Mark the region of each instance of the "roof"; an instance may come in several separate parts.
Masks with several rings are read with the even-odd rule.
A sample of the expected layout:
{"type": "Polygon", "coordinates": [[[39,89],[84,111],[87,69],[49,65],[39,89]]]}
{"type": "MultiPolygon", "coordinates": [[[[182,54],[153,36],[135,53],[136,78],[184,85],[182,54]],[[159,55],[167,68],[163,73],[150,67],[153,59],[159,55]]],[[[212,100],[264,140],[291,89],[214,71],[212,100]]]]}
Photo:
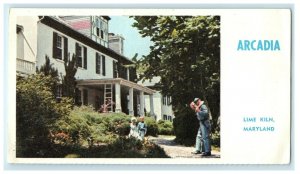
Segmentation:
{"type": "Polygon", "coordinates": [[[108,16],[101,16],[107,20],[108,20],[112,19],[108,16]]]}
{"type": "Polygon", "coordinates": [[[18,33],[24,30],[24,27],[22,25],[18,25],[17,23],[17,31],[16,29],[17,33],[18,33]]]}
{"type": "Polygon", "coordinates": [[[120,85],[129,87],[137,90],[142,91],[146,93],[151,94],[155,93],[156,91],[144,86],[138,84],[121,78],[111,78],[107,79],[88,79],[76,80],[77,84],[77,86],[85,86],[89,87],[102,85],[107,84],[112,84],[119,83],[120,85]]]}
{"type": "Polygon", "coordinates": [[[126,57],[118,53],[117,53],[111,49],[103,46],[100,44],[94,41],[90,38],[79,32],[73,29],[65,23],[62,21],[55,18],[56,17],[47,16],[41,17],[40,15],[41,23],[42,23],[76,40],[94,49],[111,57],[115,59],[124,64],[133,64],[134,62],[130,60],[126,57]]]}

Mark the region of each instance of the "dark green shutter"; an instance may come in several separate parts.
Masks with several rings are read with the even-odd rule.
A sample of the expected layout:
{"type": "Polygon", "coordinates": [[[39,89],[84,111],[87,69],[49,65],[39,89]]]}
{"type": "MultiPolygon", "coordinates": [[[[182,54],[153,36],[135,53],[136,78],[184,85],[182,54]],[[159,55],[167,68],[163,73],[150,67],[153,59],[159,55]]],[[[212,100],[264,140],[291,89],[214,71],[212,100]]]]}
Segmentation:
{"type": "Polygon", "coordinates": [[[53,32],[53,43],[52,47],[53,45],[52,50],[52,54],[53,58],[57,58],[57,46],[56,48],[57,40],[57,33],[53,32]]]}
{"type": "Polygon", "coordinates": [[[64,61],[67,61],[68,59],[68,40],[65,36],[64,38],[64,61]]]}
{"type": "Polygon", "coordinates": [[[84,48],[84,69],[87,69],[87,48],[86,47],[82,47],[84,48]]]}
{"type": "Polygon", "coordinates": [[[100,57],[98,53],[96,53],[96,68],[95,66],[96,70],[96,74],[100,74],[101,73],[100,70],[101,66],[101,62],[99,61],[101,61],[100,57]]]}
{"type": "Polygon", "coordinates": [[[106,76],[106,69],[105,65],[106,65],[105,61],[105,57],[106,56],[102,55],[102,72],[103,76],[106,76]]]}

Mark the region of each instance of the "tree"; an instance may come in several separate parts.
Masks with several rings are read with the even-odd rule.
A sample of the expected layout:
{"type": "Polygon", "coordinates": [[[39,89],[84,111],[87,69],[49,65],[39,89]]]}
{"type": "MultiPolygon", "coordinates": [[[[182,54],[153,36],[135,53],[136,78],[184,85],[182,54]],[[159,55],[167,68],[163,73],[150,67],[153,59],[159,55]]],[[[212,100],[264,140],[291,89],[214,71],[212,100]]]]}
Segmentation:
{"type": "Polygon", "coordinates": [[[140,79],[144,80],[153,78],[155,76],[160,76],[161,80],[158,85],[164,95],[168,95],[172,97],[172,104],[175,116],[174,123],[174,130],[178,141],[183,143],[191,141],[194,141],[198,126],[185,123],[192,123],[195,118],[188,108],[188,103],[195,97],[203,98],[210,110],[213,123],[212,127],[214,131],[218,129],[217,121],[220,114],[220,36],[220,16],[137,16],[133,18],[137,21],[132,25],[137,28],[142,37],[150,37],[153,44],[150,48],[150,54],[143,57],[138,66],[143,67],[144,72],[140,74],[140,79]]]}
{"type": "Polygon", "coordinates": [[[76,65],[77,59],[77,57],[74,53],[71,60],[70,58],[70,54],[67,56],[69,57],[64,59],[65,75],[62,79],[63,79],[62,82],[62,94],[64,97],[68,97],[74,100],[72,101],[74,102],[76,98],[76,80],[75,75],[77,71],[77,63],[76,65]]]}
{"type": "Polygon", "coordinates": [[[55,96],[56,94],[57,89],[59,81],[58,70],[56,68],[52,67],[52,63],[51,65],[50,60],[48,56],[46,54],[45,57],[45,64],[40,67],[40,70],[37,66],[36,71],[39,75],[39,73],[43,73],[46,76],[51,76],[52,78],[51,77],[52,82],[51,85],[49,84],[53,95],[55,96]]]}

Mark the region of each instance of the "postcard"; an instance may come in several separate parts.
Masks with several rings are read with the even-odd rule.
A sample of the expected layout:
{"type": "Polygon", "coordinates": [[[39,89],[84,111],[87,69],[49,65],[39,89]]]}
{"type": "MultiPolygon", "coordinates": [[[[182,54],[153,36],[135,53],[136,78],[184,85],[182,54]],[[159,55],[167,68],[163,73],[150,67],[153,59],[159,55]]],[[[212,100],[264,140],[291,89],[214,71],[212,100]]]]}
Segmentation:
{"type": "Polygon", "coordinates": [[[44,164],[289,164],[291,156],[291,95],[291,21],[292,11],[288,9],[95,9],[51,9],[11,8],[9,19],[9,62],[11,66],[9,86],[10,99],[8,157],[9,163],[44,164]]]}

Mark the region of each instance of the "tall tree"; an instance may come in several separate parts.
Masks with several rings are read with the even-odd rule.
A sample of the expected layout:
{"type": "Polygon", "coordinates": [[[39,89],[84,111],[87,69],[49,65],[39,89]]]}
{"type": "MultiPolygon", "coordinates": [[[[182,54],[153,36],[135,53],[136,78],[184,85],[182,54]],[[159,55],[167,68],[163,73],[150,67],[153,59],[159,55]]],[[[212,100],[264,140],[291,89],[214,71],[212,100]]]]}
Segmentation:
{"type": "Polygon", "coordinates": [[[172,96],[172,104],[175,116],[174,123],[173,122],[177,141],[187,144],[192,144],[195,138],[198,126],[193,123],[197,122],[193,114],[187,106],[190,101],[195,97],[203,98],[210,108],[213,122],[213,129],[218,131],[218,120],[220,113],[220,31],[220,16],[137,16],[133,18],[137,21],[132,25],[137,28],[143,37],[150,37],[153,44],[150,48],[150,54],[143,57],[138,66],[143,67],[144,71],[140,76],[141,80],[150,79],[156,76],[160,76],[161,80],[159,84],[164,95],[172,96]]]}
{"type": "Polygon", "coordinates": [[[65,76],[63,76],[62,81],[62,95],[65,97],[69,97],[74,100],[72,101],[75,102],[76,96],[76,80],[75,75],[77,71],[77,65],[76,63],[77,57],[74,53],[72,56],[72,59],[70,59],[70,53],[67,58],[64,58],[65,76]]]}
{"type": "Polygon", "coordinates": [[[46,76],[51,76],[52,82],[50,85],[49,83],[53,96],[57,95],[56,94],[59,81],[58,70],[52,66],[52,65],[48,56],[46,54],[45,56],[45,64],[43,65],[39,68],[37,66],[36,71],[38,74],[42,73],[46,76]]]}

